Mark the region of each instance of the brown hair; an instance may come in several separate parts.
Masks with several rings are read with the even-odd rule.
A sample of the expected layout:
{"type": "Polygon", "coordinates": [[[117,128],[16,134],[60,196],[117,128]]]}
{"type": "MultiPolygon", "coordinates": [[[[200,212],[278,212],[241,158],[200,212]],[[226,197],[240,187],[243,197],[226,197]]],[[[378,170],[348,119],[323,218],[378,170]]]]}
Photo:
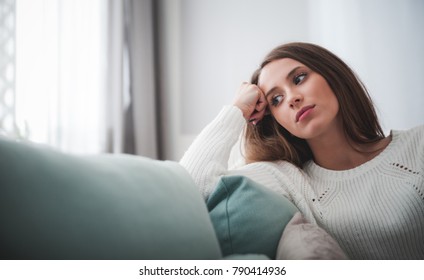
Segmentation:
{"type": "MultiPolygon", "coordinates": [[[[252,76],[251,83],[257,84],[262,69],[270,62],[284,58],[290,58],[303,64],[323,77],[327,82],[337,98],[339,105],[339,113],[341,117],[345,134],[352,142],[359,144],[373,143],[385,137],[380,125],[371,99],[365,86],[350,68],[339,57],[322,47],[308,43],[295,42],[278,46],[269,53],[252,76]]],[[[245,154],[247,162],[263,161],[286,160],[300,167],[307,161],[313,158],[313,154],[306,141],[292,135],[276,121],[272,115],[267,115],[256,126],[247,125],[245,136],[245,154]]]]}

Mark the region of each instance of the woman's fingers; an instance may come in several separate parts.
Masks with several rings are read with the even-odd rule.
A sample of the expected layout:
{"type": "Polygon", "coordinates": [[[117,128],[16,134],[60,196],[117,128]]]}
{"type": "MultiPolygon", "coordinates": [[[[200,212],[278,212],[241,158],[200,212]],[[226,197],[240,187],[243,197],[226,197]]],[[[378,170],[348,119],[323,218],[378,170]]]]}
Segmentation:
{"type": "Polygon", "coordinates": [[[243,113],[244,118],[248,120],[252,119],[251,118],[251,115],[255,112],[257,105],[258,102],[260,102],[261,94],[261,92],[259,88],[255,85],[247,83],[243,83],[240,87],[237,94],[235,98],[234,105],[240,108],[240,109],[243,113]]]}
{"type": "Polygon", "coordinates": [[[268,104],[262,91],[258,88],[259,90],[259,98],[256,104],[255,109],[250,118],[252,121],[250,122],[254,125],[255,125],[260,121],[262,120],[265,115],[266,115],[267,111],[268,104]]]}
{"type": "Polygon", "coordinates": [[[267,102],[263,93],[257,85],[248,83],[245,82],[241,85],[235,98],[234,105],[240,108],[246,120],[255,125],[263,118],[266,112],[267,102]]]}
{"type": "Polygon", "coordinates": [[[253,119],[252,124],[256,125],[260,120],[262,120],[266,113],[266,110],[268,105],[263,93],[259,89],[259,98],[257,102],[255,107],[255,111],[253,113],[250,118],[253,119]]]}
{"type": "Polygon", "coordinates": [[[268,105],[264,95],[262,91],[258,88],[259,98],[256,104],[256,108],[255,106],[256,111],[264,111],[268,105]]]}
{"type": "Polygon", "coordinates": [[[249,121],[251,124],[255,125],[260,121],[262,120],[265,114],[265,110],[261,110],[263,111],[254,111],[254,113],[250,116],[249,121]]]}

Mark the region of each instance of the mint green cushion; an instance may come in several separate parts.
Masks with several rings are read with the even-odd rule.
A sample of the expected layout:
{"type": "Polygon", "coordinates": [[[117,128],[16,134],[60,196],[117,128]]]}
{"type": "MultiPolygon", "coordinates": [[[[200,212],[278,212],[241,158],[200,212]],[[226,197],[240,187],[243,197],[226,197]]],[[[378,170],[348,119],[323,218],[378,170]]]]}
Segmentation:
{"type": "Polygon", "coordinates": [[[223,176],[217,184],[216,190],[212,193],[207,202],[209,213],[217,235],[224,256],[235,254],[263,254],[272,259],[275,259],[279,241],[286,225],[298,210],[288,199],[269,190],[260,184],[248,178],[241,176],[223,176]]]}
{"type": "Polygon", "coordinates": [[[0,138],[0,254],[2,259],[216,259],[221,257],[220,248],[203,199],[188,173],[177,162],[159,161],[136,156],[120,155],[73,156],[58,152],[43,146],[13,142],[0,138]]]}

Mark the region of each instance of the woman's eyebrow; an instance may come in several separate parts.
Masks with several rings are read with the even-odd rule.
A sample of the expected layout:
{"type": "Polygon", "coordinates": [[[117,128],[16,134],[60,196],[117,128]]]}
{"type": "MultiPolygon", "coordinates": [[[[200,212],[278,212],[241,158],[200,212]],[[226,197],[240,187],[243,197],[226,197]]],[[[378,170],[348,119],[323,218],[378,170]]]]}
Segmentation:
{"type": "Polygon", "coordinates": [[[300,68],[302,67],[300,66],[298,66],[294,68],[287,74],[286,79],[287,80],[289,80],[291,76],[293,76],[296,71],[300,68]]]}
{"type": "Polygon", "coordinates": [[[267,99],[269,95],[270,95],[275,91],[279,89],[279,87],[277,86],[275,87],[274,87],[268,91],[265,95],[265,99],[267,99]]]}
{"type": "MultiPolygon", "coordinates": [[[[302,67],[300,66],[296,66],[298,67],[293,68],[287,75],[285,79],[288,80],[290,80],[291,76],[293,76],[296,71],[300,68],[302,67]]],[[[271,89],[265,94],[265,98],[266,98],[276,90],[280,88],[277,86],[276,86],[271,89]]]]}

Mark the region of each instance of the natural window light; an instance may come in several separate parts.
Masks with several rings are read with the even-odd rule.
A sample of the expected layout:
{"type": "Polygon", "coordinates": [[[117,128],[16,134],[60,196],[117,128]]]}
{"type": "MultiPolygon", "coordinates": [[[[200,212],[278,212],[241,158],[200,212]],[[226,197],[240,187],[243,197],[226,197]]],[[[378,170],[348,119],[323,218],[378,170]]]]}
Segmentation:
{"type": "Polygon", "coordinates": [[[67,152],[84,153],[93,153],[100,152],[104,146],[104,112],[106,65],[105,66],[107,47],[105,42],[106,18],[106,1],[98,0],[16,0],[16,122],[19,128],[23,133],[27,129],[27,138],[32,141],[48,144],[67,152]]]}

